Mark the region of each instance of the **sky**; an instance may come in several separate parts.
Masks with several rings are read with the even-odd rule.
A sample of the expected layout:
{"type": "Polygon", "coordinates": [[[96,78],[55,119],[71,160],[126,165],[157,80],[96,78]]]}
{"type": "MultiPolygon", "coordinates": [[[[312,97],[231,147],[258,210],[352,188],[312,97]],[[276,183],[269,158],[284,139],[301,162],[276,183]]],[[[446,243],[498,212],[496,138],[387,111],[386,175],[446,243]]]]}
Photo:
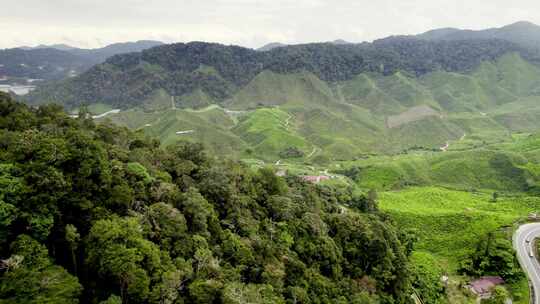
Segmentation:
{"type": "Polygon", "coordinates": [[[270,42],[280,42],[289,44],[328,41],[342,39],[352,42],[370,41],[392,35],[421,33],[434,28],[451,27],[474,29],[497,27],[523,20],[540,24],[540,0],[346,0],[0,0],[0,48],[62,43],[85,48],[101,47],[111,43],[141,40],[159,40],[167,43],[197,41],[208,41],[252,47],[259,47],[270,42]]]}

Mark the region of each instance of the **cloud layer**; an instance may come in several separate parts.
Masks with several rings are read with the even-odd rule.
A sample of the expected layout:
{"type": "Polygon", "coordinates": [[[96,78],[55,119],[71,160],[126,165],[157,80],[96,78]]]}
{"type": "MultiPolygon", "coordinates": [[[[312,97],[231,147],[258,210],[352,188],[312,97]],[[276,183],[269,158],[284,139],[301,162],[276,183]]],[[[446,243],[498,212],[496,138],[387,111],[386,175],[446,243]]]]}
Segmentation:
{"type": "Polygon", "coordinates": [[[98,47],[115,42],[151,39],[167,42],[210,41],[256,47],[269,42],[297,43],[343,39],[354,42],[367,41],[395,34],[413,34],[440,27],[453,27],[477,29],[500,26],[522,20],[540,23],[540,2],[536,0],[409,0],[405,1],[389,0],[226,0],[19,0],[0,3],[0,48],[47,43],[65,43],[81,47],[98,47]]]}

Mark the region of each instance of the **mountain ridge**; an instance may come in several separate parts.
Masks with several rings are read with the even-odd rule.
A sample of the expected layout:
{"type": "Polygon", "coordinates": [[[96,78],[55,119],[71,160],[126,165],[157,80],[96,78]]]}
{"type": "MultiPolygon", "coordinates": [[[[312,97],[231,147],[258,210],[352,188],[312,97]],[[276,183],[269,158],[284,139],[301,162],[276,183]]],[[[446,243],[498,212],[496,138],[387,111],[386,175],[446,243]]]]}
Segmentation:
{"type": "Polygon", "coordinates": [[[17,48],[25,50],[40,49],[45,49],[49,48],[66,51],[72,50],[78,48],[65,44],[56,44],[48,45],[44,44],[40,44],[34,47],[28,46],[15,47],[13,48],[17,48]]]}
{"type": "Polygon", "coordinates": [[[528,21],[519,21],[508,25],[497,28],[493,28],[481,30],[472,30],[452,28],[446,28],[431,30],[415,36],[417,38],[429,40],[461,40],[484,39],[501,39],[516,43],[527,47],[540,49],[540,26],[528,21]]]}
{"type": "Polygon", "coordinates": [[[282,47],[286,47],[288,45],[278,42],[271,42],[269,43],[268,43],[259,48],[255,49],[258,51],[269,51],[276,48],[282,47]]]}
{"type": "Polygon", "coordinates": [[[23,47],[6,49],[0,50],[0,76],[11,78],[28,78],[48,80],[57,80],[77,75],[87,70],[91,67],[104,61],[108,58],[121,53],[137,52],[164,44],[158,41],[142,40],[141,41],[111,44],[102,48],[90,49],[83,49],[61,44],[53,45],[41,45],[34,47],[23,47]]]}
{"type": "MultiPolygon", "coordinates": [[[[352,79],[333,83],[321,80],[314,74],[306,71],[286,74],[264,70],[230,98],[215,105],[215,101],[201,104],[204,108],[200,110],[182,109],[183,97],[172,97],[164,91],[149,98],[140,106],[136,106],[107,117],[117,123],[158,136],[166,146],[178,140],[202,141],[215,153],[248,157],[244,152],[250,150],[260,159],[276,161],[279,154],[293,146],[309,159],[323,157],[334,160],[347,160],[359,158],[368,153],[399,153],[413,149],[424,151],[437,151],[449,141],[458,141],[464,135],[480,143],[506,137],[513,132],[533,132],[540,129],[540,109],[538,105],[540,98],[540,68],[525,61],[516,53],[505,55],[494,62],[484,62],[473,71],[465,74],[440,71],[432,72],[418,77],[402,72],[386,75],[366,73],[352,79]],[[178,136],[176,131],[194,130],[193,134],[178,136]],[[176,101],[177,108],[172,110],[170,100],[176,101]],[[201,117],[206,117],[204,123],[198,123],[201,117]]],[[[199,90],[198,96],[207,97],[199,90]]]]}
{"type": "MultiPolygon", "coordinates": [[[[85,105],[101,105],[109,109],[122,109],[121,113],[109,116],[113,121],[157,136],[167,145],[181,139],[205,142],[214,151],[250,158],[249,150],[262,159],[272,160],[293,150],[305,159],[351,160],[372,153],[401,153],[408,150],[437,151],[466,135],[480,143],[498,138],[507,138],[509,133],[539,131],[540,109],[535,105],[540,99],[540,53],[522,45],[502,39],[421,39],[409,36],[393,36],[367,43],[351,44],[317,43],[283,46],[263,52],[238,46],[203,42],[179,43],[159,46],[136,53],[116,55],[77,77],[40,87],[28,96],[29,103],[56,102],[73,111],[85,105]],[[195,115],[190,109],[224,109],[195,115]],[[194,130],[193,134],[176,135],[181,130],[194,130]],[[285,120],[287,124],[287,130],[278,128],[285,120]]],[[[443,32],[449,34],[459,30],[447,29],[443,32]]],[[[443,36],[434,31],[432,36],[443,36]]]]}
{"type": "Polygon", "coordinates": [[[364,72],[373,72],[387,75],[402,70],[417,76],[436,70],[457,71],[471,70],[485,60],[493,60],[510,52],[518,52],[527,60],[540,62],[538,54],[529,52],[516,44],[501,40],[459,41],[429,41],[404,36],[387,38],[370,43],[336,45],[329,43],[322,43],[287,46],[263,52],[237,46],[226,46],[214,43],[197,42],[172,44],[155,47],[139,53],[118,55],[110,58],[103,64],[95,66],[81,76],[38,90],[30,99],[43,99],[73,106],[82,103],[104,102],[125,108],[139,104],[157,89],[163,89],[173,96],[180,96],[200,89],[219,102],[230,97],[263,70],[267,70],[286,74],[305,70],[313,73],[322,80],[331,82],[348,80],[364,72]]]}

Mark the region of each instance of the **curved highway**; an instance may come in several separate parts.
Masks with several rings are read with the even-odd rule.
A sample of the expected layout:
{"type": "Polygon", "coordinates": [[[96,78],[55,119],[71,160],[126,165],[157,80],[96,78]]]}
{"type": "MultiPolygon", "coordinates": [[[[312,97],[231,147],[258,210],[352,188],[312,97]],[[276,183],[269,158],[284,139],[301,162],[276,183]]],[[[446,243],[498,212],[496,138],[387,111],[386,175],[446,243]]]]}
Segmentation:
{"type": "Polygon", "coordinates": [[[540,238],[540,223],[532,223],[520,226],[518,230],[515,233],[513,239],[513,245],[517,253],[517,257],[533,288],[532,293],[533,304],[540,304],[540,264],[536,258],[534,257],[532,245],[534,245],[534,238],[540,238]]]}

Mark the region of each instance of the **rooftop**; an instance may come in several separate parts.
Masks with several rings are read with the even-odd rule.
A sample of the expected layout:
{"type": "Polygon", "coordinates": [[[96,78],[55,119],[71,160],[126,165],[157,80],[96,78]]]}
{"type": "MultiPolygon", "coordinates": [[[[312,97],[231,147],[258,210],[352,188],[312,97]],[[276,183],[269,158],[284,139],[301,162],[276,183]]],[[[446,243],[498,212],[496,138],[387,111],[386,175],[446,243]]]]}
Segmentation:
{"type": "Polygon", "coordinates": [[[495,286],[499,285],[504,284],[504,280],[500,277],[496,276],[485,276],[487,277],[482,277],[476,280],[471,282],[470,285],[473,292],[479,295],[485,294],[490,292],[495,286]]]}

